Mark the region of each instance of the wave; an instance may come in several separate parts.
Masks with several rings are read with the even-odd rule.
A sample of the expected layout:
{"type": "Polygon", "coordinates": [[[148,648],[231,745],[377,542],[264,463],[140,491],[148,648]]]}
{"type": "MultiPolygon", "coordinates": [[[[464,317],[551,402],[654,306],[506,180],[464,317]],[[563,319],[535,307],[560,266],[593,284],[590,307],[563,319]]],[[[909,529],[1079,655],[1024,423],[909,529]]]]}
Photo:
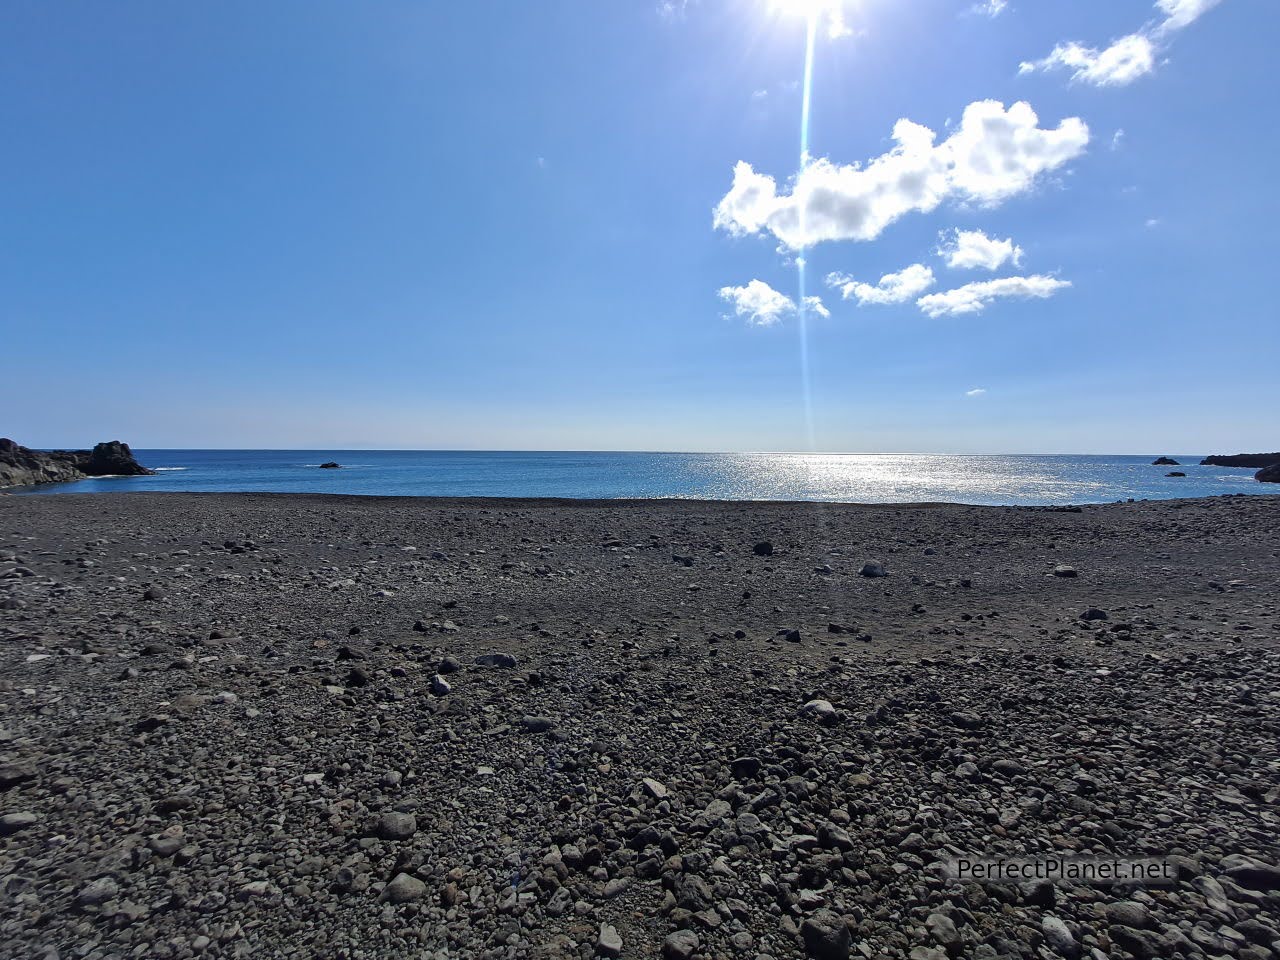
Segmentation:
{"type": "Polygon", "coordinates": [[[183,466],[169,466],[165,467],[159,467],[151,468],[158,472],[182,471],[190,469],[189,467],[183,466]]]}

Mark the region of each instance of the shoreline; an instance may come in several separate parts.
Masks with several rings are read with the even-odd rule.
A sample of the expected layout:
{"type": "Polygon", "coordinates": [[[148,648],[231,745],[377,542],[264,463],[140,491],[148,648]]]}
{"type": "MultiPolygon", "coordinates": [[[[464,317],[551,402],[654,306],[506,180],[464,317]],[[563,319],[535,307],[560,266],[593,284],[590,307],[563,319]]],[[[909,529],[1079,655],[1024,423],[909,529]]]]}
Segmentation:
{"type": "Polygon", "coordinates": [[[761,506],[909,509],[970,508],[976,509],[1057,512],[1076,509],[1128,506],[1139,504],[1188,504],[1245,498],[1269,499],[1280,498],[1280,490],[1255,492],[1232,491],[1208,496],[1169,498],[1129,498],[1121,500],[1043,504],[984,504],[955,501],[880,502],[870,501],[706,499],[689,497],[617,498],[462,496],[342,493],[286,491],[158,491],[136,490],[102,491],[86,490],[78,486],[83,481],[68,481],[65,490],[56,492],[47,485],[0,490],[0,497],[38,498],[67,496],[76,493],[81,496],[104,498],[127,497],[252,498],[386,502],[522,506],[617,506],[637,508],[648,505],[761,506]]]}

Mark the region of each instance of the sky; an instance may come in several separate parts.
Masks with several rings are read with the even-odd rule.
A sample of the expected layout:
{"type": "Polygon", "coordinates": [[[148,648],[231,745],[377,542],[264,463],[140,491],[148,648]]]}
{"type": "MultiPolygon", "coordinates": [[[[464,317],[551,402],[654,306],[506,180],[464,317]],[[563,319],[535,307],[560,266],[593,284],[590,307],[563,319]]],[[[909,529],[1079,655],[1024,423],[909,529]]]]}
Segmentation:
{"type": "Polygon", "coordinates": [[[116,438],[141,447],[1152,453],[1232,452],[1280,447],[1275,388],[1280,347],[1273,245],[1280,204],[1275,184],[1278,5],[1271,0],[847,0],[576,0],[352,3],[311,0],[199,3],[8,0],[0,33],[0,345],[7,387],[0,432],[32,447],[81,446],[116,438]]]}

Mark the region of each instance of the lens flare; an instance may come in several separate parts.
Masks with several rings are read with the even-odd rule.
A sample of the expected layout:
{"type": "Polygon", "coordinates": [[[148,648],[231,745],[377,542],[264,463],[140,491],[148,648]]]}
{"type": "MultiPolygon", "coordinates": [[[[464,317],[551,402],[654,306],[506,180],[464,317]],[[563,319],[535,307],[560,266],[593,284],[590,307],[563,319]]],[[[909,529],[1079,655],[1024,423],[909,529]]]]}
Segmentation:
{"type": "MultiPolygon", "coordinates": [[[[802,250],[796,258],[798,278],[798,321],[801,380],[807,441],[810,449],[816,449],[815,429],[813,420],[807,323],[808,303],[806,293],[805,258],[802,250]]],[[[799,166],[802,171],[809,161],[809,127],[813,66],[815,52],[818,17],[815,13],[809,17],[808,24],[803,78],[800,129],[800,151],[799,166]]],[[[800,236],[805,236],[805,204],[799,204],[800,236]]],[[[809,7],[817,7],[816,3],[810,3],[809,7]]]]}
{"type": "Polygon", "coordinates": [[[770,9],[776,14],[791,16],[800,16],[806,18],[813,27],[822,24],[827,37],[833,39],[848,36],[851,32],[844,18],[845,0],[770,0],[770,9]]]}

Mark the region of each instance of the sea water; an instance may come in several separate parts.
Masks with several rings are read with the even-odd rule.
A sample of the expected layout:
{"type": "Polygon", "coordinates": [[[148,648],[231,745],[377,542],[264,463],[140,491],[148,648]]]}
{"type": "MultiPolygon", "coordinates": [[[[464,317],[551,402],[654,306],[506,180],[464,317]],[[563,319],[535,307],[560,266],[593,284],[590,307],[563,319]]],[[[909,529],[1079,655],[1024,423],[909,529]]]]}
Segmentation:
{"type": "Polygon", "coordinates": [[[33,488],[29,493],[48,494],[134,491],[311,493],[407,496],[605,498],[687,498],[725,500],[783,500],[863,502],[952,502],[993,505],[1052,505],[1234,494],[1280,493],[1280,488],[1253,480],[1254,470],[1199,465],[1200,455],[1173,455],[1180,467],[1154,466],[1155,455],[1113,456],[1065,455],[1005,455],[714,453],[269,450],[140,450],[134,450],[139,462],[159,471],[153,477],[103,478],[33,488]],[[325,461],[339,462],[341,469],[320,469],[325,461]],[[1184,471],[1186,477],[1166,477],[1171,470],[1184,471]]]}

